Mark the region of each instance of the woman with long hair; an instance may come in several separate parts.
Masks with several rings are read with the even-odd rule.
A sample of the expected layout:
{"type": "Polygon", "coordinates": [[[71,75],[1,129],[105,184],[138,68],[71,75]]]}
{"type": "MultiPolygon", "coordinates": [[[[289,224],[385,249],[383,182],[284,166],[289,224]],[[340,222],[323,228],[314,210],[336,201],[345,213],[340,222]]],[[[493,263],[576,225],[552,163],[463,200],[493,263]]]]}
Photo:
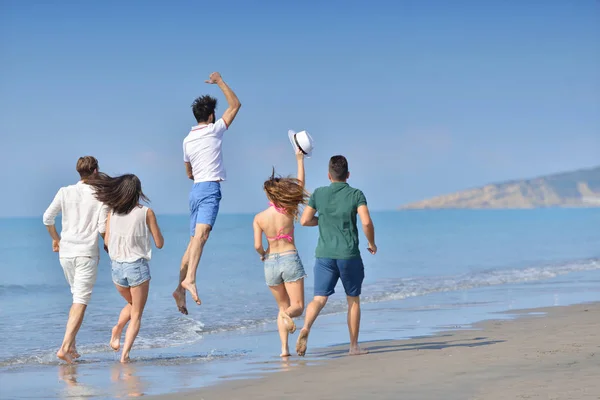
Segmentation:
{"type": "Polygon", "coordinates": [[[305,189],[304,153],[298,149],[296,155],[298,166],[298,178],[292,178],[276,177],[274,169],[272,175],[264,184],[263,188],[269,202],[269,208],[256,215],[253,223],[255,248],[264,263],[265,279],[278,305],[279,311],[277,321],[282,348],[281,357],[289,357],[288,335],[295,332],[296,327],[292,318],[300,316],[304,309],[304,279],[306,275],[294,241],[294,223],[298,218],[300,205],[306,204],[308,200],[308,194],[305,189]],[[264,249],[262,235],[266,236],[268,247],[264,249]]]}
{"type": "Polygon", "coordinates": [[[121,363],[128,362],[131,349],[140,329],[142,316],[149,292],[150,275],[149,262],[151,258],[152,248],[150,237],[152,237],[157,248],[163,248],[164,240],[157,222],[156,216],[153,210],[141,204],[142,201],[148,203],[148,199],[143,193],[140,180],[134,174],[127,174],[112,178],[104,174],[98,174],[88,180],[87,184],[94,188],[96,198],[110,208],[106,225],[105,241],[112,264],[112,279],[118,292],[128,302],[121,311],[117,324],[113,327],[110,342],[110,347],[117,352],[120,348],[120,342],[123,330],[129,321],[121,357],[121,363]]]}

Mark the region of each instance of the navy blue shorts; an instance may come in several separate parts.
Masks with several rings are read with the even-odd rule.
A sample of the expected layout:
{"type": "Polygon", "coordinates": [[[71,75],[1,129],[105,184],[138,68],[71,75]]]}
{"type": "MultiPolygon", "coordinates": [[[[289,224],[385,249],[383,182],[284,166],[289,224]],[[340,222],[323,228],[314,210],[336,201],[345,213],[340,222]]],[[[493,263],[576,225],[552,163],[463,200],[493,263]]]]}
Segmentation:
{"type": "Polygon", "coordinates": [[[195,236],[195,230],[196,224],[205,224],[214,227],[218,213],[221,197],[220,182],[200,182],[194,184],[189,196],[190,220],[190,236],[195,236]]]}
{"type": "Polygon", "coordinates": [[[314,270],[314,295],[327,297],[335,293],[335,286],[340,278],[343,285],[347,296],[354,297],[360,296],[362,285],[364,278],[364,267],[361,257],[347,260],[336,259],[320,258],[316,259],[314,270]]]}

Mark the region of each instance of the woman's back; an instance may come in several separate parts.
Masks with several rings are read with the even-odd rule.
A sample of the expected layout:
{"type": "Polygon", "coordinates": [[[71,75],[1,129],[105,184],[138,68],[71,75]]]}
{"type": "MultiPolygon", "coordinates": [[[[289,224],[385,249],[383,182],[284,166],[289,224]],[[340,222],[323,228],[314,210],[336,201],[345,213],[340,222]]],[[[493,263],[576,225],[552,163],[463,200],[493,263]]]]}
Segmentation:
{"type": "Polygon", "coordinates": [[[294,217],[286,213],[285,210],[279,209],[272,205],[267,209],[259,214],[258,215],[258,223],[267,238],[268,244],[267,253],[279,253],[296,249],[294,239],[294,217]]]}
{"type": "Polygon", "coordinates": [[[108,245],[110,258],[115,261],[124,262],[133,262],[140,259],[150,260],[152,250],[150,238],[150,232],[147,223],[147,217],[148,207],[140,206],[134,208],[130,213],[123,215],[115,213],[111,213],[109,225],[109,241],[108,245]]]}

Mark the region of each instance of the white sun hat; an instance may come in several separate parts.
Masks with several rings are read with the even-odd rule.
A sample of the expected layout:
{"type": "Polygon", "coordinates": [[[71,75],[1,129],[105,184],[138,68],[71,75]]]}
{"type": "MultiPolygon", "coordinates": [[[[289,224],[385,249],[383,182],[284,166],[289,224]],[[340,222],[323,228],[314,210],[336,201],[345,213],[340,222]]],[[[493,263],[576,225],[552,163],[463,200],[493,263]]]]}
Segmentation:
{"type": "Polygon", "coordinates": [[[304,154],[307,158],[311,157],[314,146],[314,142],[312,138],[308,132],[304,131],[296,132],[292,130],[288,130],[288,135],[295,152],[299,148],[304,154]]]}

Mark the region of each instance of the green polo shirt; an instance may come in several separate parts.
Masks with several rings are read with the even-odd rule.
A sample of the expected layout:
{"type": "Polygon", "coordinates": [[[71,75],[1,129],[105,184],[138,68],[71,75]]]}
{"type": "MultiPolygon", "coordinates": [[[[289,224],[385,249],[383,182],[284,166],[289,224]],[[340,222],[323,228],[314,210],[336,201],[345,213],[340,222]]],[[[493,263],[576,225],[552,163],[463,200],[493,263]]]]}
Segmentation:
{"type": "Polygon", "coordinates": [[[316,258],[347,259],[360,257],[359,242],[357,224],[357,210],[359,206],[368,204],[362,191],[351,187],[346,183],[334,182],[329,186],[316,189],[307,204],[318,212],[319,221],[318,225],[320,234],[316,252],[316,258]]]}

